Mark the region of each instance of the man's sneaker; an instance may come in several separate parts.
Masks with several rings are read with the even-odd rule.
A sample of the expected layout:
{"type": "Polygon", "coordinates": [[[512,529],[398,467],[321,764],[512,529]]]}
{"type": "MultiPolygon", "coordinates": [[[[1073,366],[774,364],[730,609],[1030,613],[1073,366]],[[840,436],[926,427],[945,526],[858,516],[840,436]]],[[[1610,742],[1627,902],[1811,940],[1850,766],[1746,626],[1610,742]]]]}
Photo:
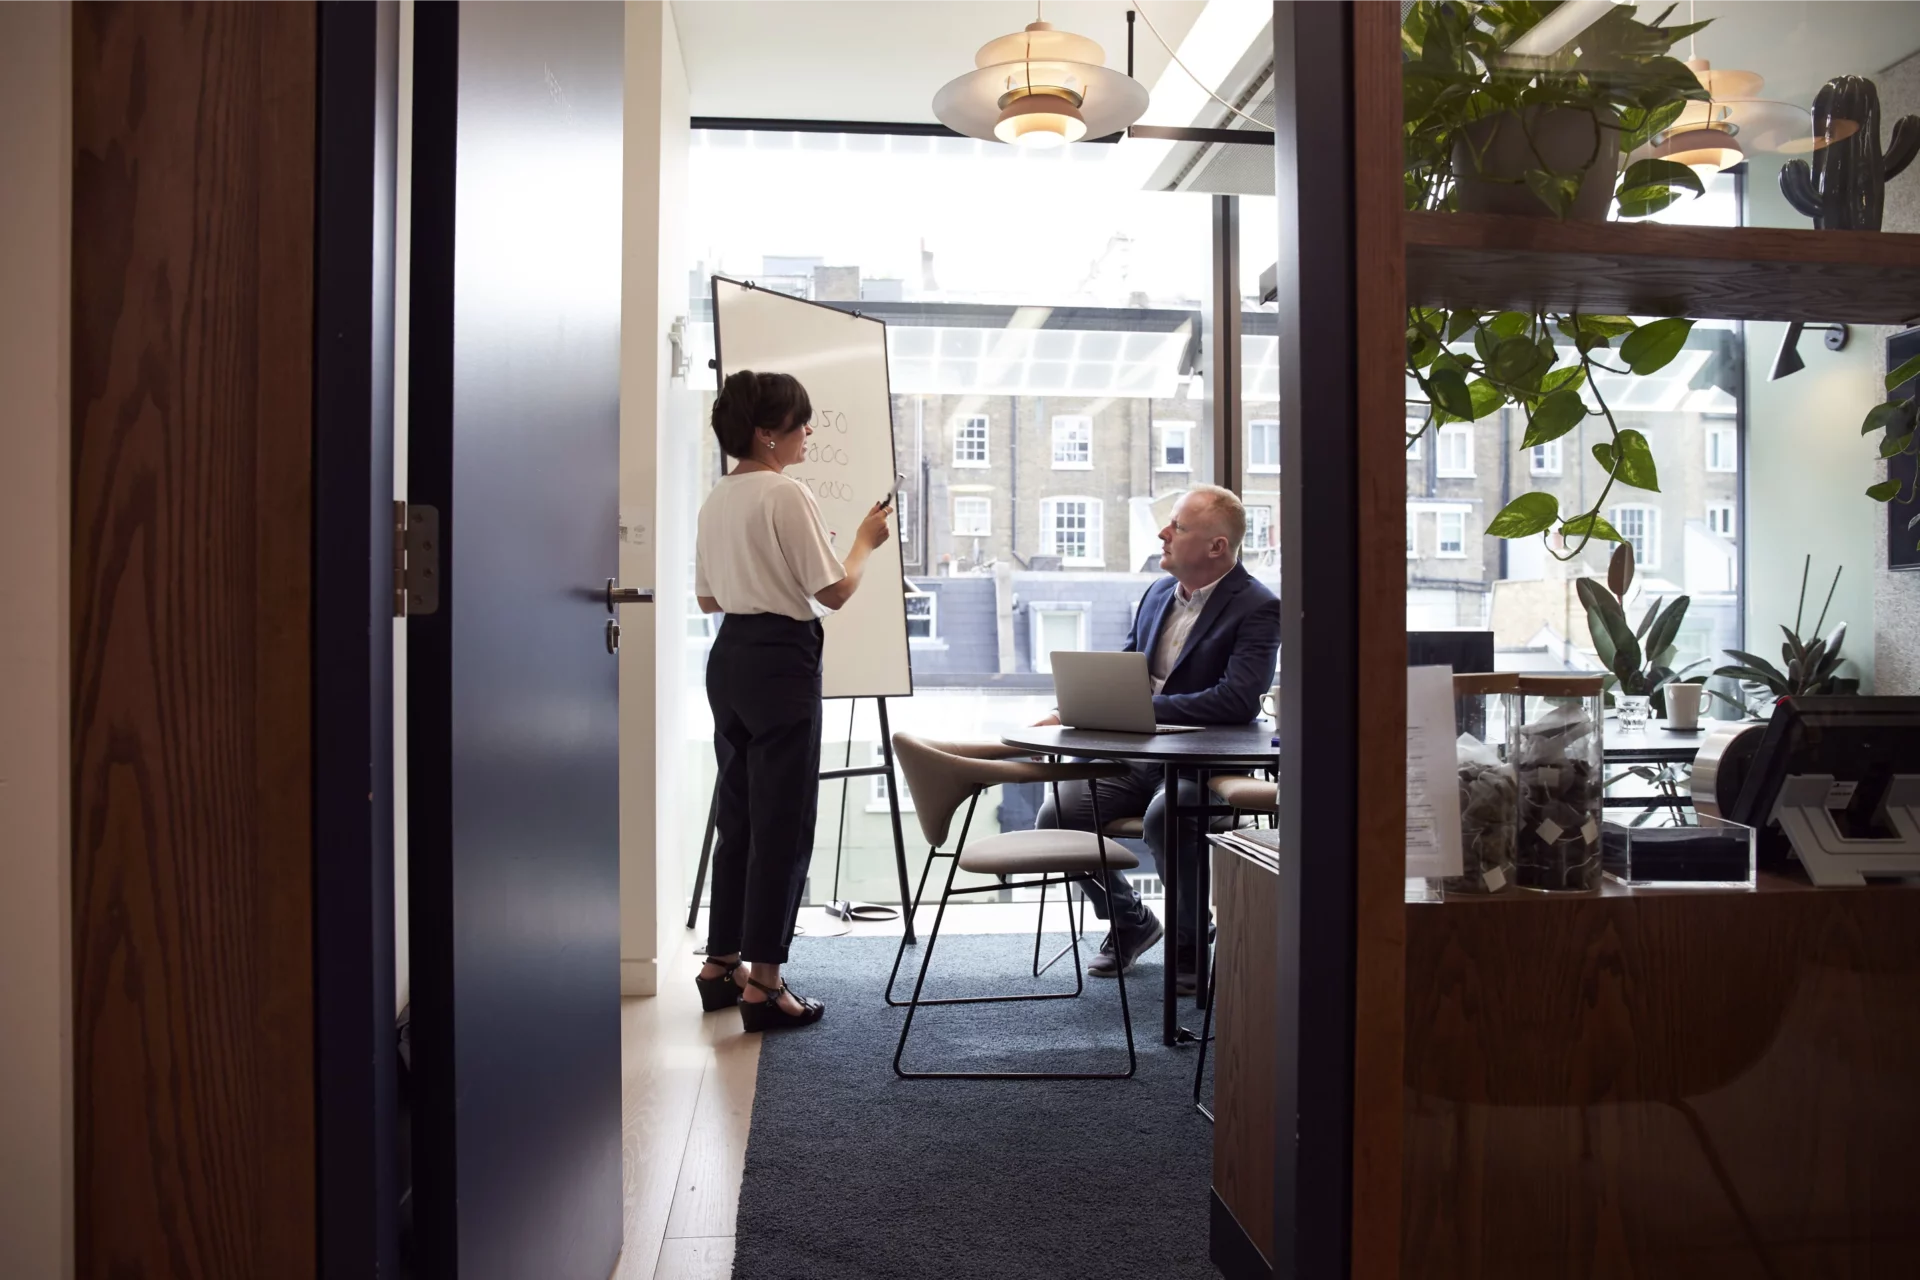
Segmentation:
{"type": "Polygon", "coordinates": [[[1099,954],[1088,963],[1087,972],[1090,976],[1111,979],[1118,976],[1123,967],[1130,973],[1137,958],[1164,937],[1164,925],[1149,912],[1144,926],[1130,932],[1124,940],[1124,960],[1115,943],[1115,932],[1111,930],[1101,944],[1099,954]]]}

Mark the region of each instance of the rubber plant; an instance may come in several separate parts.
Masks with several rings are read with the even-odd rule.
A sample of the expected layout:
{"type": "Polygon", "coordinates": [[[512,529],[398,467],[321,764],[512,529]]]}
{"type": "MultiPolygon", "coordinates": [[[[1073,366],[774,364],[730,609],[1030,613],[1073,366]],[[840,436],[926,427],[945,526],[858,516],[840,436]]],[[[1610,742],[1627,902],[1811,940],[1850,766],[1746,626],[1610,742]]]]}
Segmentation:
{"type": "MultiPolygon", "coordinates": [[[[1591,507],[1562,513],[1557,496],[1540,490],[1519,495],[1494,516],[1486,532],[1506,539],[1560,533],[1562,544],[1547,551],[1562,561],[1576,558],[1594,538],[1623,541],[1601,512],[1616,484],[1658,492],[1658,469],[1644,434],[1620,427],[1592,375],[1597,371],[1644,377],[1666,367],[1683,349],[1695,322],[1681,317],[1649,320],[1543,309],[1494,311],[1422,306],[1408,309],[1406,373],[1426,399],[1425,419],[1406,436],[1407,447],[1448,422],[1477,422],[1513,405],[1526,415],[1522,451],[1570,435],[1594,415],[1605,420],[1610,436],[1591,449],[1608,477],[1591,507]]],[[[1553,3],[1420,0],[1402,21],[1405,206],[1411,210],[1451,210],[1453,151],[1469,126],[1496,113],[1562,107],[1591,112],[1603,128],[1619,130],[1621,155],[1630,152],[1671,126],[1688,102],[1707,97],[1696,75],[1667,52],[1676,41],[1707,24],[1664,26],[1670,7],[1651,23],[1638,21],[1633,6],[1615,6],[1587,28],[1573,46],[1546,57],[1521,59],[1505,51],[1559,6],[1553,3]]],[[[1668,161],[1643,160],[1627,166],[1617,193],[1621,217],[1643,217],[1704,188],[1689,168],[1668,161]]],[[[1520,179],[1555,215],[1564,215],[1585,173],[1534,170],[1520,179]]]]}
{"type": "MultiPolygon", "coordinates": [[[[1590,635],[1601,663],[1608,669],[1604,682],[1609,706],[1615,690],[1624,695],[1660,699],[1662,687],[1687,672],[1674,670],[1677,653],[1675,640],[1691,602],[1685,594],[1672,600],[1655,599],[1636,629],[1625,612],[1625,598],[1634,578],[1633,548],[1622,543],[1612,555],[1606,583],[1588,578],[1577,579],[1576,590],[1587,616],[1590,635]]],[[[1664,705],[1656,702],[1655,711],[1664,716],[1664,705]]]]}
{"type": "Polygon", "coordinates": [[[1814,639],[1803,639],[1801,633],[1811,557],[1809,553],[1803,565],[1803,579],[1794,627],[1781,626],[1785,639],[1782,648],[1784,670],[1749,652],[1728,649],[1726,653],[1737,661],[1716,669],[1714,674],[1764,688],[1773,700],[1804,695],[1851,693],[1858,688],[1858,679],[1839,677],[1838,670],[1843,661],[1842,648],[1848,627],[1843,622],[1823,638],[1820,634],[1844,567],[1838,566],[1825,603],[1813,629],[1814,639]]]}

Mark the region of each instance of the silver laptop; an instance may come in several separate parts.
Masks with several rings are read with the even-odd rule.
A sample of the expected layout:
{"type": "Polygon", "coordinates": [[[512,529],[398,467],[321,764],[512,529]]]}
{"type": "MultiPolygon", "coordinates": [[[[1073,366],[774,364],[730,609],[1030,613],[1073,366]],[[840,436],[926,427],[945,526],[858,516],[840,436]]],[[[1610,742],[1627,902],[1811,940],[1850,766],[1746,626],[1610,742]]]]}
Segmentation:
{"type": "Polygon", "coordinates": [[[1199,726],[1161,725],[1155,721],[1147,658],[1142,652],[1094,652],[1053,650],[1051,657],[1059,718],[1064,727],[1122,733],[1152,734],[1196,731],[1199,726]]]}

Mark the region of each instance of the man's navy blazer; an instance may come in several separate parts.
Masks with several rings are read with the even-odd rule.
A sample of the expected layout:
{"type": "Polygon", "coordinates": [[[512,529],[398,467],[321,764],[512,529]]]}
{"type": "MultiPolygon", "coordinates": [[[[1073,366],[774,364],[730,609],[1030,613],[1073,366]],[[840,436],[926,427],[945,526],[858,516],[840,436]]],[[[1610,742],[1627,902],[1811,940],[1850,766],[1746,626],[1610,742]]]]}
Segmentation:
{"type": "MultiPolygon", "coordinates": [[[[1237,563],[1215,586],[1159,694],[1153,698],[1156,719],[1163,724],[1236,724],[1249,722],[1260,716],[1260,699],[1273,685],[1280,639],[1279,601],[1275,594],[1237,563]]],[[[1147,653],[1150,662],[1177,582],[1170,574],[1151,584],[1140,602],[1125,650],[1147,653]]]]}

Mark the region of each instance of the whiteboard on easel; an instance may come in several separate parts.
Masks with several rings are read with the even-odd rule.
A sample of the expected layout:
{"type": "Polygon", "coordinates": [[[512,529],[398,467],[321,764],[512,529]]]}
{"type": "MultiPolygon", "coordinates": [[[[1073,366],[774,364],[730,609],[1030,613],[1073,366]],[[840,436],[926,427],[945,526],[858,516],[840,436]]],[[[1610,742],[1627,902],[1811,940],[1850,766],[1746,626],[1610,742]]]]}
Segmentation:
{"type": "MultiPolygon", "coordinates": [[[[895,456],[885,325],[879,320],[716,276],[713,280],[717,385],[739,370],[791,373],[805,387],[813,408],[813,432],[804,463],[785,470],[811,490],[843,559],[859,524],[873,504],[895,491],[895,456]]],[[[826,698],[911,696],[912,686],[903,574],[896,526],[895,535],[869,557],[861,586],[845,607],[825,620],[823,694],[826,698]]]]}

